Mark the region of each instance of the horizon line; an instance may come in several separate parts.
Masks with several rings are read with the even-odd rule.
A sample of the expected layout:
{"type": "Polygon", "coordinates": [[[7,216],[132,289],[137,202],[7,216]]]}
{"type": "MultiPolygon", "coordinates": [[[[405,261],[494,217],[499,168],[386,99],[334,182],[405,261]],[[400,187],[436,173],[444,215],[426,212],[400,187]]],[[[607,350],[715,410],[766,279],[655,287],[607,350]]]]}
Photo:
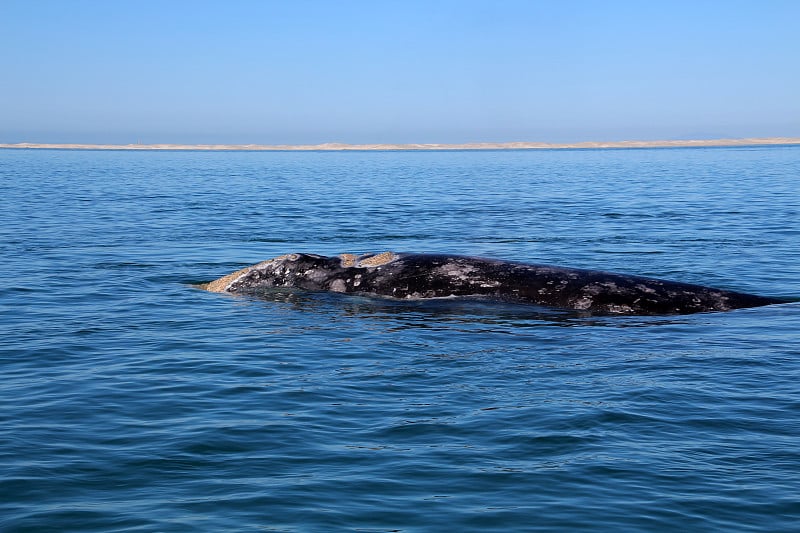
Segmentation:
{"type": "Polygon", "coordinates": [[[734,138],[683,140],[632,140],[603,142],[599,141],[589,141],[573,143],[515,142],[428,143],[398,143],[354,144],[333,142],[316,144],[282,145],[260,144],[178,144],[174,143],[134,144],[50,143],[0,143],[0,148],[9,149],[50,149],[73,150],[137,150],[146,151],[169,150],[218,151],[413,151],[436,150],[516,150],[563,149],[632,148],[700,147],[749,146],[770,145],[791,145],[800,144],[800,137],[759,137],[755,138],[734,138]]]}

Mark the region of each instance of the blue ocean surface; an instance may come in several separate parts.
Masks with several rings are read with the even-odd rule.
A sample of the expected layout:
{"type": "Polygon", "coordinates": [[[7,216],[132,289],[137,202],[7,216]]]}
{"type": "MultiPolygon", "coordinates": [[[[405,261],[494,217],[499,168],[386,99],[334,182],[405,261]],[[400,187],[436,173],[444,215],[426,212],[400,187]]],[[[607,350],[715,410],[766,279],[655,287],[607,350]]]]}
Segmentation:
{"type": "Polygon", "coordinates": [[[800,516],[800,147],[764,147],[597,150],[386,152],[261,152],[0,150],[0,531],[71,531],[799,531],[800,516]],[[297,251],[328,254],[389,251],[454,253],[645,275],[791,299],[791,303],[720,313],[650,317],[580,316],[521,305],[463,300],[405,302],[325,293],[277,292],[264,299],[208,293],[193,286],[270,257],[297,251]]]}

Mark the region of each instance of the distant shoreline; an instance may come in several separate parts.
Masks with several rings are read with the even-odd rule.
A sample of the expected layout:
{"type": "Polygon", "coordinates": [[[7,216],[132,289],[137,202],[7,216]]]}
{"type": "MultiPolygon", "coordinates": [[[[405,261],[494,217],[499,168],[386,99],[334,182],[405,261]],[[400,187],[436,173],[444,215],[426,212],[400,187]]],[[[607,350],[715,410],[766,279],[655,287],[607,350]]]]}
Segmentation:
{"type": "Polygon", "coordinates": [[[174,150],[199,151],[414,151],[437,150],[524,150],[549,149],[642,148],[697,147],[759,146],[764,145],[791,145],[800,144],[800,138],[792,137],[773,137],[768,138],[715,139],[711,140],[681,140],[635,141],[560,143],[522,142],[443,144],[359,144],[327,143],[311,145],[270,145],[248,144],[241,145],[219,144],[74,144],[21,143],[11,144],[0,144],[0,148],[9,149],[49,149],[72,150],[139,150],[143,151],[174,150]]]}

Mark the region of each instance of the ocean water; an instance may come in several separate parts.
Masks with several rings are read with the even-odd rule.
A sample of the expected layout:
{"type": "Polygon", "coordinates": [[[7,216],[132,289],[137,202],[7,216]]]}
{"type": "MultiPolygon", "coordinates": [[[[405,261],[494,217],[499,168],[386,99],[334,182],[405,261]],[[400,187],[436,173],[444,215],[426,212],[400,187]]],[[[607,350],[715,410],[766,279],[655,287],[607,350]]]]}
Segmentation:
{"type": "Polygon", "coordinates": [[[407,302],[289,291],[263,299],[206,293],[192,285],[286,252],[448,252],[634,273],[800,300],[800,147],[735,148],[453,152],[153,152],[0,150],[0,372],[0,530],[5,531],[727,531],[797,531],[800,523],[800,303],[708,314],[656,317],[582,317],[523,306],[470,301],[407,302]]]}

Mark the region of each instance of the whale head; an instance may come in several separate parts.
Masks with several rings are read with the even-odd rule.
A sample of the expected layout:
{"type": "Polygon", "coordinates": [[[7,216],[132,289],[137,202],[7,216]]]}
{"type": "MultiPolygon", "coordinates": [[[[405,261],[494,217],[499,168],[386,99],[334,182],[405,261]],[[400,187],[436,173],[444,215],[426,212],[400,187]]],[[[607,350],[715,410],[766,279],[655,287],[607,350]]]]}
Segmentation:
{"type": "Polygon", "coordinates": [[[313,272],[330,268],[330,258],[314,254],[292,253],[279,256],[239,270],[203,285],[202,288],[211,292],[235,292],[243,287],[259,282],[263,286],[289,286],[301,275],[313,274],[313,272]]]}
{"type": "Polygon", "coordinates": [[[279,256],[242,269],[205,284],[200,287],[211,292],[244,292],[255,288],[286,287],[295,287],[314,290],[331,290],[337,292],[350,292],[353,282],[357,287],[357,271],[369,270],[380,267],[399,258],[399,255],[392,252],[385,252],[377,254],[372,253],[359,255],[347,253],[332,257],[303,253],[293,253],[279,256]]]}

